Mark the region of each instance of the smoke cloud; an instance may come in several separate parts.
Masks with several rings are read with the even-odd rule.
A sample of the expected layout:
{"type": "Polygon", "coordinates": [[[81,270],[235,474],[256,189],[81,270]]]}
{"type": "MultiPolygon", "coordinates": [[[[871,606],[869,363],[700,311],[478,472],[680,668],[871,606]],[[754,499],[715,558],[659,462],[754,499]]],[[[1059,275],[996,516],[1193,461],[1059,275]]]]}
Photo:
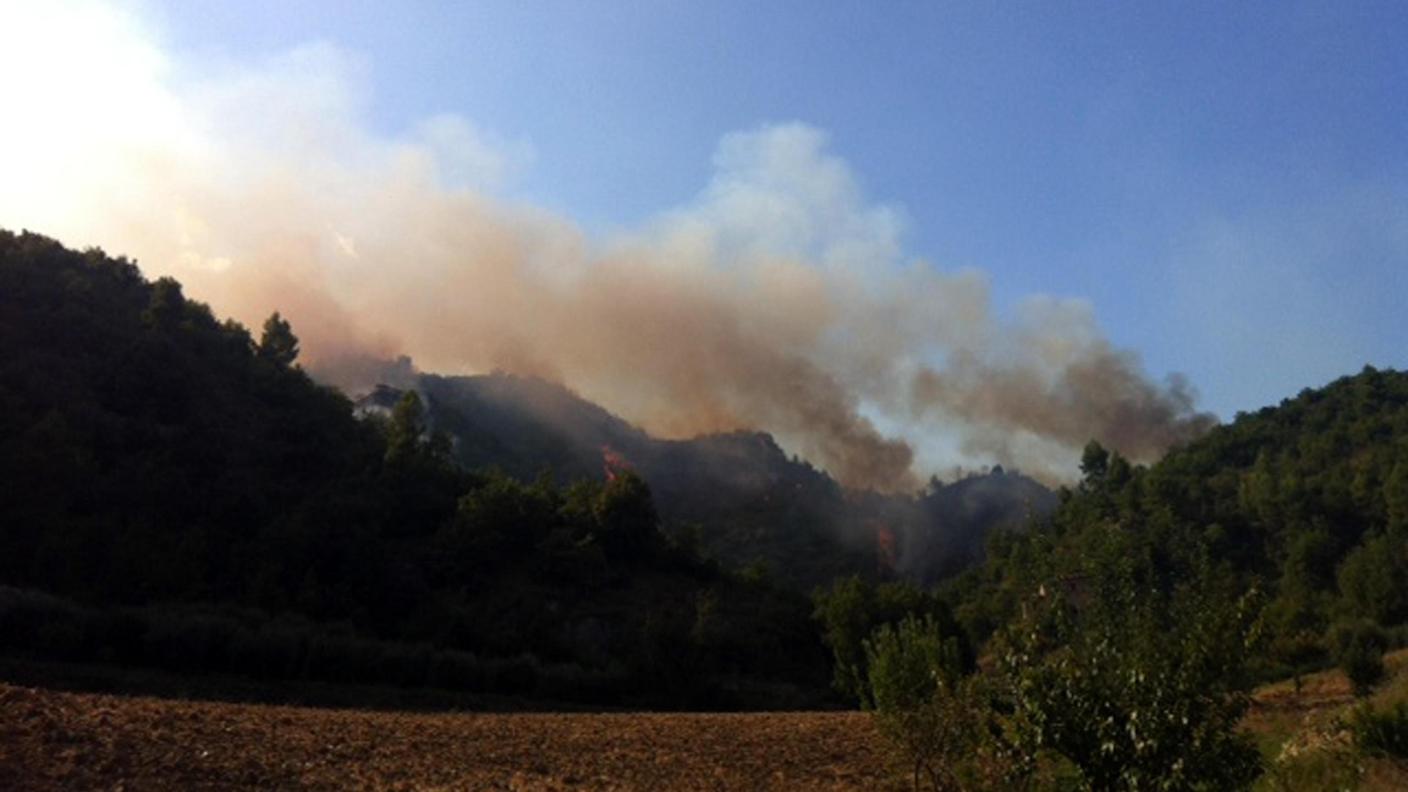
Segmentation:
{"type": "Polygon", "coordinates": [[[358,64],[334,46],[311,45],[262,62],[196,70],[178,63],[139,21],[101,6],[0,10],[0,90],[12,111],[0,129],[0,223],[136,257],[149,275],[174,275],[196,297],[254,327],[276,308],[291,320],[303,343],[305,366],[367,387],[368,362],[409,354],[422,369],[456,374],[497,369],[555,379],[652,431],[671,437],[742,428],[763,428],[852,487],[910,489],[919,478],[914,443],[951,466],[1000,462],[1051,480],[1070,476],[1081,445],[1091,438],[1145,460],[1209,427],[1186,381],[1152,382],[1133,353],[1110,345],[1085,302],[1035,297],[1011,323],[993,317],[986,275],[976,270],[945,271],[904,252],[902,211],[866,201],[848,164],[830,152],[824,132],[799,123],[771,125],[724,136],[714,155],[712,179],[695,198],[628,233],[596,238],[562,215],[498,197],[497,187],[532,161],[531,146],[493,139],[462,117],[438,116],[391,137],[371,130],[358,64]]]}

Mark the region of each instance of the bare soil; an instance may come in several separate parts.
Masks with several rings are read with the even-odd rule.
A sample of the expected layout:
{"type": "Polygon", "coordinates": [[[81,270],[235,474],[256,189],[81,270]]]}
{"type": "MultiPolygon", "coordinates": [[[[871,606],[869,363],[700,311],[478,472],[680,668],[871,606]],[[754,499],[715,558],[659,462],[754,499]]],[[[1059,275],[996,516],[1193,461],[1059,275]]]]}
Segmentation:
{"type": "Polygon", "coordinates": [[[890,785],[882,743],[866,714],[856,713],[656,714],[414,714],[187,701],[60,692],[0,684],[0,790],[211,790],[236,789],[560,790],[875,789],[890,785]]]}

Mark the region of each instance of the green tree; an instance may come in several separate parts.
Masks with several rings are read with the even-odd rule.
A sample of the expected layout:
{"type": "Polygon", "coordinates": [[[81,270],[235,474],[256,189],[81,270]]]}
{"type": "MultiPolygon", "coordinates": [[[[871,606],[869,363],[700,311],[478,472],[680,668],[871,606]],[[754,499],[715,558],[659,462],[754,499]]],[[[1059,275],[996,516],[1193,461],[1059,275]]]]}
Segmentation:
{"type": "Polygon", "coordinates": [[[386,460],[391,464],[404,463],[414,458],[421,449],[426,431],[424,406],[419,396],[413,389],[403,394],[392,409],[390,420],[387,426],[386,451],[386,460]]]}
{"type": "Polygon", "coordinates": [[[946,636],[956,636],[960,660],[964,671],[971,670],[974,661],[972,649],[966,635],[958,627],[948,606],[936,595],[904,582],[888,582],[876,585],[854,575],[834,581],[830,589],[818,589],[813,594],[814,618],[821,626],[823,642],[831,649],[833,660],[833,686],[839,692],[864,706],[870,705],[867,658],[863,642],[881,625],[894,625],[911,616],[934,621],[946,636]]]}
{"type": "Polygon", "coordinates": [[[1092,439],[1083,449],[1080,465],[1080,469],[1086,482],[1092,486],[1097,485],[1102,482],[1108,470],[1110,459],[1110,453],[1098,442],[1092,439]]]}
{"type": "Polygon", "coordinates": [[[299,343],[297,337],[293,334],[290,323],[281,317],[280,312],[275,312],[266,319],[263,325],[261,337],[256,347],[256,351],[259,357],[271,362],[284,369],[293,365],[299,353],[299,343]]]}
{"type": "Polygon", "coordinates": [[[865,668],[864,642],[874,628],[870,589],[860,577],[854,575],[833,582],[830,589],[818,589],[813,595],[815,619],[820,623],[824,641],[831,650],[833,657],[833,687],[848,698],[863,703],[867,702],[868,684],[865,668]]]}
{"type": "Polygon", "coordinates": [[[1408,536],[1408,461],[1399,460],[1393,467],[1384,484],[1383,495],[1386,504],[1389,530],[1401,537],[1408,536]]]}
{"type": "Polygon", "coordinates": [[[185,301],[180,283],[171,277],[163,277],[152,283],[149,303],[141,318],[148,326],[169,331],[179,323],[184,312],[185,301]]]}
{"type": "Polygon", "coordinates": [[[989,787],[1003,779],[990,728],[993,718],[985,703],[979,678],[963,676],[964,665],[959,637],[945,634],[931,614],[920,618],[910,614],[896,624],[882,624],[863,643],[870,703],[879,731],[896,747],[910,769],[914,789],[918,790],[923,779],[937,792],[989,787]]]}
{"type": "Polygon", "coordinates": [[[1337,624],[1331,632],[1331,642],[1335,648],[1337,663],[1350,682],[1355,696],[1366,697],[1382,679],[1385,673],[1383,655],[1388,643],[1387,636],[1379,625],[1368,619],[1337,624]]]}
{"type": "Polygon", "coordinates": [[[1373,536],[1346,556],[1338,571],[1338,584],[1345,609],[1353,615],[1388,625],[1398,624],[1408,620],[1408,548],[1408,540],[1389,534],[1379,534],[1373,536]]]}
{"type": "Polygon", "coordinates": [[[1248,703],[1245,665],[1255,612],[1251,595],[1238,596],[1226,581],[1199,580],[1168,596],[1138,585],[1136,577],[1122,576],[1098,586],[1104,596],[1087,599],[1065,596],[1058,585],[1046,589],[1028,604],[1028,617],[1009,628],[1001,663],[1013,697],[1014,712],[1028,760],[1053,754],[1072,763],[1090,790],[1183,790],[1247,788],[1260,771],[1257,749],[1236,727],[1248,703]]]}
{"type": "Polygon", "coordinates": [[[661,538],[658,532],[659,519],[649,487],[639,475],[629,470],[618,470],[600,492],[593,506],[593,511],[597,526],[595,533],[603,548],[608,554],[619,558],[632,559],[644,556],[657,546],[661,538]]]}

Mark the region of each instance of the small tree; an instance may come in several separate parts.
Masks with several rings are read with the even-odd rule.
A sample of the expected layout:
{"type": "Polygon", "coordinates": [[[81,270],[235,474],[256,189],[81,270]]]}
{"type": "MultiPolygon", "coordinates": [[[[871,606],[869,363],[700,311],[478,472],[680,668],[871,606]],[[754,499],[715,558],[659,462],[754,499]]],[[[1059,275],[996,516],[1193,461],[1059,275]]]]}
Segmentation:
{"type": "Polygon", "coordinates": [[[832,650],[834,671],[833,688],[864,706],[870,706],[870,689],[864,643],[881,624],[897,624],[909,615],[933,619],[943,634],[956,636],[961,666],[965,673],[972,670],[974,662],[972,649],[945,602],[935,595],[909,583],[896,581],[874,585],[855,575],[835,580],[829,589],[818,588],[813,592],[814,618],[819,622],[824,643],[832,650]]]}
{"type": "Polygon", "coordinates": [[[181,319],[184,312],[185,301],[180,283],[171,277],[163,277],[153,282],[148,306],[142,315],[143,321],[150,327],[168,331],[174,328],[181,319]]]}
{"type": "Polygon", "coordinates": [[[282,318],[278,312],[273,312],[264,323],[260,340],[256,349],[258,356],[282,368],[286,368],[293,365],[299,353],[299,341],[292,331],[290,323],[282,318]]]}
{"type": "Polygon", "coordinates": [[[426,429],[423,404],[418,394],[414,390],[404,392],[393,408],[387,430],[387,441],[386,460],[393,464],[403,464],[416,457],[422,446],[426,429]]]}
{"type": "Polygon", "coordinates": [[[1002,661],[1028,758],[1062,757],[1076,767],[1088,787],[1097,790],[1185,790],[1246,788],[1261,771],[1256,747],[1237,728],[1248,702],[1245,662],[1255,614],[1253,595],[1234,596],[1229,583],[1220,585],[1205,576],[1168,595],[1138,585],[1137,580],[1116,574],[1104,582],[1102,595],[1074,608],[1056,587],[1042,591],[1029,605],[1027,617],[1010,628],[1002,661]]]}
{"type": "Polygon", "coordinates": [[[864,642],[874,628],[873,617],[872,591],[858,575],[833,581],[830,589],[817,588],[813,595],[814,609],[813,618],[820,623],[823,640],[833,653],[833,686],[838,692],[864,705],[868,704],[868,681],[865,674],[865,659],[864,642]]]}
{"type": "Polygon", "coordinates": [[[980,678],[963,676],[964,658],[958,637],[944,635],[935,619],[928,614],[921,619],[911,615],[894,625],[880,625],[864,643],[868,681],[868,700],[881,733],[896,747],[910,768],[914,790],[918,790],[925,779],[936,792],[991,787],[1002,780],[992,726],[992,714],[985,701],[980,678]]]}
{"type": "Polygon", "coordinates": [[[649,487],[639,475],[629,470],[621,470],[603,487],[593,506],[597,537],[607,554],[622,559],[641,558],[657,547],[661,540],[658,530],[658,516],[649,487]]]}
{"type": "Polygon", "coordinates": [[[1386,634],[1375,622],[1365,621],[1338,624],[1331,632],[1331,642],[1335,648],[1337,662],[1350,682],[1355,696],[1362,697],[1368,696],[1384,676],[1383,654],[1388,643],[1386,634]]]}

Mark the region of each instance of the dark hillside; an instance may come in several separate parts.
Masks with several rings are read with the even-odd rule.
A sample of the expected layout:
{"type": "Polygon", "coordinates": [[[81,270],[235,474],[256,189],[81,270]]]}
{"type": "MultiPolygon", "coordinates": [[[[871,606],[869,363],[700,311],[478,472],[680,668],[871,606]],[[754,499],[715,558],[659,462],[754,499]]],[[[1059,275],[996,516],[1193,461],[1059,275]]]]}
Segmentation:
{"type": "MultiPolygon", "coordinates": [[[[430,422],[453,438],[455,457],[468,469],[497,468],[526,481],[547,470],[562,479],[599,478],[609,464],[634,468],[651,484],[667,532],[698,545],[703,552],[736,569],[762,563],[777,580],[805,591],[843,575],[898,576],[926,584],[950,575],[980,559],[986,535],[997,529],[1023,527],[1029,518],[1046,515],[1056,503],[1052,492],[1020,474],[976,475],[944,486],[936,481],[919,496],[884,496],[846,491],[825,473],[784,452],[768,433],[737,432],[677,440],[657,439],[559,385],[534,378],[495,374],[469,377],[418,376],[413,384],[429,405],[430,422]],[[893,536],[893,547],[885,547],[885,536],[893,536]]],[[[382,386],[358,402],[360,409],[387,411],[402,391],[382,386]]]]}
{"type": "Polygon", "coordinates": [[[257,341],[237,323],[218,321],[206,306],[185,299],[175,281],[146,282],[132,263],[93,251],[77,253],[39,235],[0,233],[0,491],[0,647],[30,658],[156,666],[185,673],[213,671],[279,678],[439,687],[618,704],[708,707],[803,706],[827,701],[828,665],[805,597],[724,572],[662,536],[649,486],[625,469],[566,487],[463,472],[413,394],[397,400],[386,416],[359,420],[342,394],[316,384],[296,365],[297,338],[276,313],[257,341]]]}

